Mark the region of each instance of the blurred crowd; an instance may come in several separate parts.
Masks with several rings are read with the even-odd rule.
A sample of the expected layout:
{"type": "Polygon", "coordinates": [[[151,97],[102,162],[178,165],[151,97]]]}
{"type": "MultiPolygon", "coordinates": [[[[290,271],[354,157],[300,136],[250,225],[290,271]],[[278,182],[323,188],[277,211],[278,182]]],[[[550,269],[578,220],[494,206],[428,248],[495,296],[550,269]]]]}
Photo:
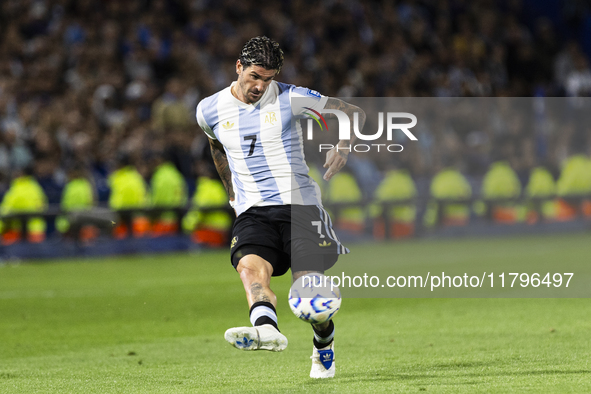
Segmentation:
{"type": "MultiPolygon", "coordinates": [[[[266,35],[280,42],[285,52],[285,64],[277,80],[315,89],[325,95],[342,97],[555,96],[588,96],[591,91],[591,69],[577,41],[559,34],[550,20],[542,17],[526,24],[526,10],[520,0],[361,1],[357,0],[311,1],[279,1],[266,4],[253,0],[5,0],[0,3],[0,195],[6,192],[12,179],[26,172],[34,175],[51,203],[59,203],[69,172],[82,170],[91,182],[99,202],[109,200],[108,176],[124,162],[132,164],[147,182],[164,156],[184,177],[190,194],[195,188],[197,176],[214,172],[205,135],[197,129],[193,112],[199,100],[229,85],[236,78],[234,64],[242,45],[253,36],[266,35]]],[[[429,149],[452,149],[448,155],[459,157],[461,168],[475,176],[482,176],[494,158],[467,155],[478,136],[448,130],[443,144],[433,144],[429,149]]],[[[415,153],[442,158],[430,161],[411,160],[406,164],[413,176],[430,178],[443,166],[446,154],[426,150],[415,153]]],[[[557,175],[560,164],[573,146],[561,147],[568,152],[557,155],[549,139],[547,150],[533,152],[538,156],[527,165],[533,167],[539,158],[557,175]]],[[[519,146],[533,143],[530,134],[515,129],[512,138],[514,160],[522,156],[519,146]]],[[[585,129],[583,137],[571,143],[588,147],[590,142],[585,129]]],[[[497,140],[490,139],[484,152],[495,152],[497,140]]]]}

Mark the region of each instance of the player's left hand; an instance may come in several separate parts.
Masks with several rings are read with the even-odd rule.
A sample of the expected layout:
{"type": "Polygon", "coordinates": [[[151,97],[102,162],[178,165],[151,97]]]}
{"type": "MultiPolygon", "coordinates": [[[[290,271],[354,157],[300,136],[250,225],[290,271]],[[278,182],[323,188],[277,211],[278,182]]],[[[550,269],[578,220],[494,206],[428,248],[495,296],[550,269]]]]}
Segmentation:
{"type": "Polygon", "coordinates": [[[349,152],[342,149],[337,151],[337,147],[335,147],[328,151],[325,164],[322,166],[329,169],[326,172],[323,177],[324,180],[328,181],[339,171],[343,168],[347,161],[349,152]]]}

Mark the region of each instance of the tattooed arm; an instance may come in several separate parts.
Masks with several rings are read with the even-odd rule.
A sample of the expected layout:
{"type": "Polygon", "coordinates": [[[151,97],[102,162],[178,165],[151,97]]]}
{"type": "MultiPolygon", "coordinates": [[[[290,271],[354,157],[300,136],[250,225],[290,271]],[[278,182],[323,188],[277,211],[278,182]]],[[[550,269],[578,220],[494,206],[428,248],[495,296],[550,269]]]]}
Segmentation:
{"type": "MultiPolygon", "coordinates": [[[[323,178],[327,181],[331,179],[333,175],[337,173],[346,163],[353,143],[355,139],[355,135],[353,132],[350,140],[340,140],[335,148],[331,149],[327,154],[326,162],[323,167],[328,168],[323,178]]],[[[363,129],[366,119],[366,114],[362,109],[336,98],[329,98],[324,108],[327,109],[335,109],[344,112],[352,122],[354,118],[354,113],[359,113],[359,132],[363,129]]],[[[325,117],[336,117],[332,114],[325,114],[325,117]]]]}
{"type": "Polygon", "coordinates": [[[222,144],[218,140],[214,140],[209,138],[210,147],[214,163],[217,170],[224,186],[229,197],[230,201],[234,201],[235,196],[232,184],[232,177],[229,165],[225,151],[222,144]]]}

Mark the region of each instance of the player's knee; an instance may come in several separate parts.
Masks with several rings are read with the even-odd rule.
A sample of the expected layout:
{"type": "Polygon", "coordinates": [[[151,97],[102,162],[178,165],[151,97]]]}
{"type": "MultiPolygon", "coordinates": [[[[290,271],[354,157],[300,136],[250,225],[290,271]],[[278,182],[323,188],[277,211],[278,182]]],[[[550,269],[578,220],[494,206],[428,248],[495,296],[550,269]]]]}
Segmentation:
{"type": "Polygon", "coordinates": [[[238,271],[243,282],[260,281],[269,281],[273,270],[271,265],[266,261],[258,256],[254,255],[248,255],[241,258],[237,267],[237,271],[238,271]]]}

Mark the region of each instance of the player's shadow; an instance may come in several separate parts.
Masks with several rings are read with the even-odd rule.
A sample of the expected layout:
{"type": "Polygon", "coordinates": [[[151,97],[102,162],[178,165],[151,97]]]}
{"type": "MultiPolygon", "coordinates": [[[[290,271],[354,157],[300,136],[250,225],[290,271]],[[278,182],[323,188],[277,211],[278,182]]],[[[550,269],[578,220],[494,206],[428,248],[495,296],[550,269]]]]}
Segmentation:
{"type": "MultiPolygon", "coordinates": [[[[364,381],[368,382],[387,381],[404,381],[408,382],[414,380],[419,381],[425,379],[433,380],[450,378],[449,372],[454,369],[478,367],[486,366],[495,363],[472,362],[467,363],[460,363],[440,364],[429,367],[430,373],[403,373],[394,370],[390,371],[382,370],[367,373],[345,372],[339,373],[338,377],[341,382],[346,381],[356,382],[364,381]],[[432,370],[432,367],[440,369],[432,370]]],[[[511,372],[503,371],[483,371],[479,368],[478,372],[463,372],[459,370],[453,373],[453,377],[462,378],[488,377],[546,375],[566,375],[591,374],[591,370],[555,370],[551,369],[539,370],[515,371],[511,372]]],[[[452,384],[463,384],[463,385],[484,383],[481,381],[467,381],[465,382],[455,382],[452,384]]],[[[451,383],[441,383],[447,385],[451,383]]]]}

